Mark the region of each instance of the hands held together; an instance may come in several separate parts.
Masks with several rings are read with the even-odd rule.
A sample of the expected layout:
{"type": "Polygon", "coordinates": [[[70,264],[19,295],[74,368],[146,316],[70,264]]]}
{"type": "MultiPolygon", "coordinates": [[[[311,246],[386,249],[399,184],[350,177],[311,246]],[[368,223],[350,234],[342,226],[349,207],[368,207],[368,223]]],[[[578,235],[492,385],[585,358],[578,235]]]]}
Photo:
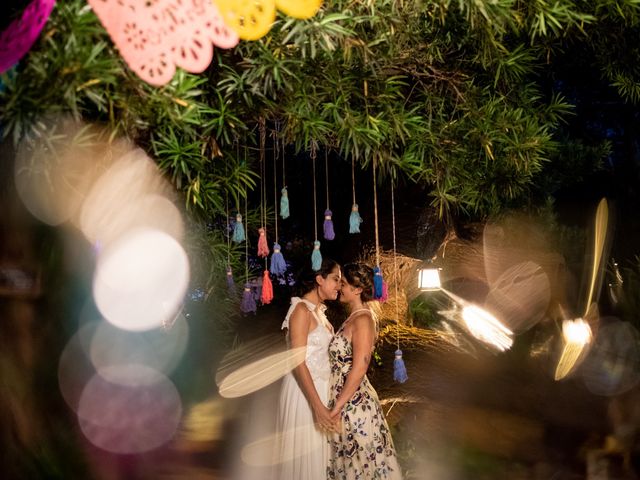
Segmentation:
{"type": "Polygon", "coordinates": [[[337,433],[340,431],[340,409],[336,409],[330,410],[323,405],[322,407],[314,411],[315,421],[321,431],[337,433]]]}

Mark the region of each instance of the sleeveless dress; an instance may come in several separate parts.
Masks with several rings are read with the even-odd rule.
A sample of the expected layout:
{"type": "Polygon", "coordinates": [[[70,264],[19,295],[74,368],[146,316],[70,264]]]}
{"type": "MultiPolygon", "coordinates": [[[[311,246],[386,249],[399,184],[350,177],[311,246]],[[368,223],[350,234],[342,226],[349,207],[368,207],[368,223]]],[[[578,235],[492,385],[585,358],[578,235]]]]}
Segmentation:
{"type": "MultiPolygon", "coordinates": [[[[341,412],[341,433],[334,434],[330,440],[330,459],[326,478],[340,480],[391,479],[398,480],[402,477],[391,435],[376,392],[365,375],[360,385],[352,397],[344,406],[341,412]]],[[[352,365],[352,357],[353,353],[351,341],[344,336],[343,328],[354,314],[366,311],[370,313],[369,309],[355,310],[343,324],[329,344],[329,353],[331,364],[331,375],[329,408],[332,408],[343,387],[352,365]]]]}
{"type": "MultiPolygon", "coordinates": [[[[278,430],[276,450],[276,480],[326,480],[326,472],[329,456],[329,445],[327,435],[316,428],[310,406],[291,371],[283,379],[279,400],[277,424],[278,430]]],[[[307,336],[306,363],[319,396],[326,406],[328,401],[330,370],[328,346],[333,336],[330,324],[325,315],[326,306],[321,304],[317,307],[310,301],[293,296],[289,310],[282,325],[282,329],[289,328],[289,319],[298,303],[302,302],[315,318],[317,325],[307,336]]],[[[287,333],[287,344],[290,338],[287,333]]]]}

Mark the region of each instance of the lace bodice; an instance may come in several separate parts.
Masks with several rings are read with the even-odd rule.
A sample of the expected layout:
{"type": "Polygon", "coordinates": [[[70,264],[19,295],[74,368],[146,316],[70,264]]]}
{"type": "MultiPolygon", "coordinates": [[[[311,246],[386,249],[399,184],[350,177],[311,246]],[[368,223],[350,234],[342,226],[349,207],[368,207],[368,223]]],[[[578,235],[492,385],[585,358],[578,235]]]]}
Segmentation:
{"type": "MultiPolygon", "coordinates": [[[[307,340],[306,363],[313,379],[317,379],[328,380],[331,372],[328,349],[330,343],[333,336],[330,324],[325,315],[326,306],[321,304],[318,307],[308,300],[297,297],[291,298],[291,304],[281,328],[284,329],[289,329],[289,320],[294,310],[298,303],[302,302],[315,318],[317,325],[308,335],[307,340]]],[[[287,331],[287,344],[289,344],[289,334],[287,331]]]]}

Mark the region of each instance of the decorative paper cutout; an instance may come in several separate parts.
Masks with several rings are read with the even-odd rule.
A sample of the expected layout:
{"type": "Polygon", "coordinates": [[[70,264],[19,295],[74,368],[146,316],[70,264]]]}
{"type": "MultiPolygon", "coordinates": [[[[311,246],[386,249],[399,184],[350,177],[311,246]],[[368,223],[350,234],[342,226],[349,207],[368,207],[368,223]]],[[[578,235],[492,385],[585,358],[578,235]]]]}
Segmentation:
{"type": "Polygon", "coordinates": [[[0,73],[4,72],[15,64],[27,53],[35,42],[49,17],[54,5],[55,0],[33,0],[26,8],[20,17],[13,21],[0,35],[0,73]]]}
{"type": "Polygon", "coordinates": [[[218,9],[210,0],[88,0],[128,65],[140,78],[154,85],[163,85],[170,81],[174,74],[176,65],[192,73],[199,73],[205,70],[211,61],[213,53],[212,43],[221,48],[232,48],[238,43],[238,35],[226,26],[218,9]]]}
{"type": "Polygon", "coordinates": [[[226,24],[238,34],[241,39],[248,40],[256,40],[268,33],[275,19],[275,0],[214,0],[217,5],[226,24]]]}
{"type": "Polygon", "coordinates": [[[212,0],[218,7],[227,25],[238,33],[239,37],[245,40],[256,40],[268,33],[275,19],[276,7],[284,13],[295,18],[305,19],[313,16],[319,9],[322,4],[322,0],[212,0]]]}
{"type": "Polygon", "coordinates": [[[302,19],[310,18],[316,14],[322,5],[322,0],[276,0],[275,2],[278,9],[287,15],[295,18],[302,19]]]}

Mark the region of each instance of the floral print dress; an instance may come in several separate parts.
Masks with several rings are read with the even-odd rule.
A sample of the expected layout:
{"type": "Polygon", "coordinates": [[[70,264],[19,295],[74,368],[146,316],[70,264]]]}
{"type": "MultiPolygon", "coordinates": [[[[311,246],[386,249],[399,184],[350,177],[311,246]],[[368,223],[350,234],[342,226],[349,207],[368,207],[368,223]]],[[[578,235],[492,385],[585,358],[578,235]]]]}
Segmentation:
{"type": "MultiPolygon", "coordinates": [[[[365,375],[352,398],[344,406],[341,413],[342,424],[340,433],[334,434],[330,440],[330,459],[326,478],[340,480],[391,479],[396,480],[402,478],[390,432],[376,392],[365,375]]],[[[348,318],[329,344],[329,355],[331,363],[331,372],[329,408],[332,408],[342,389],[352,365],[352,343],[343,335],[343,328],[349,319],[348,318]]]]}

